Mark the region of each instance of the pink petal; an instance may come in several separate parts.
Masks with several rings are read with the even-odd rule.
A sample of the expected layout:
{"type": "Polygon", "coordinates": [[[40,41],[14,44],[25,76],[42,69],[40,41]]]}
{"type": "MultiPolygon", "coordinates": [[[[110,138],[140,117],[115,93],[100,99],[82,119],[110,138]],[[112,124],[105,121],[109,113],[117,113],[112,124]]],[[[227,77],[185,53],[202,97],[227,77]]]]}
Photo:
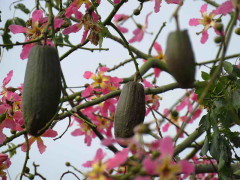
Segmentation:
{"type": "Polygon", "coordinates": [[[86,135],[84,141],[84,142],[87,146],[91,146],[92,139],[91,136],[86,135]]]}
{"type": "Polygon", "coordinates": [[[163,50],[162,52],[162,48],[160,44],[156,42],[155,41],[153,48],[154,46],[154,48],[158,53],[159,55],[161,53],[162,55],[163,50]]]}
{"type": "Polygon", "coordinates": [[[40,153],[42,154],[44,151],[45,153],[46,147],[43,142],[43,141],[39,136],[37,139],[37,145],[40,153]]]}
{"type": "MultiPolygon", "coordinates": [[[[31,145],[35,142],[36,138],[32,137],[31,136],[28,140],[29,148],[30,150],[31,145]]],[[[27,150],[26,142],[25,141],[21,147],[21,150],[24,152],[28,151],[27,150]]]]}
{"type": "Polygon", "coordinates": [[[154,73],[155,77],[159,77],[159,76],[161,72],[162,71],[158,68],[154,68],[154,73]]]}
{"type": "Polygon", "coordinates": [[[156,13],[160,11],[161,4],[162,0],[155,0],[154,12],[156,13]]]}
{"type": "Polygon", "coordinates": [[[9,29],[13,34],[20,33],[26,33],[26,29],[28,28],[18,25],[12,24],[8,27],[9,29]]]}
{"type": "Polygon", "coordinates": [[[171,124],[170,123],[166,123],[162,128],[163,133],[164,132],[167,132],[169,127],[170,127],[171,124]]]}
{"type": "Polygon", "coordinates": [[[170,113],[169,109],[164,109],[163,114],[166,116],[168,116],[170,113]]]}
{"type": "Polygon", "coordinates": [[[209,36],[207,31],[206,30],[202,32],[202,36],[200,41],[203,45],[208,39],[208,35],[209,36]]]}
{"type": "Polygon", "coordinates": [[[162,139],[161,140],[160,148],[161,156],[170,155],[172,156],[174,151],[174,149],[173,142],[171,137],[166,137],[162,139]]]}
{"type": "Polygon", "coordinates": [[[79,12],[77,7],[73,7],[75,8],[72,8],[73,14],[74,12],[75,18],[78,18],[76,19],[81,20],[83,16],[83,15],[80,11],[79,12]]]}
{"type": "Polygon", "coordinates": [[[179,111],[181,111],[183,108],[184,110],[184,108],[188,103],[188,98],[184,97],[184,98],[179,105],[176,106],[176,110],[179,111]]]}
{"type": "Polygon", "coordinates": [[[65,21],[63,19],[57,18],[58,19],[54,19],[54,28],[57,29],[59,28],[63,25],[65,21]]]}
{"type": "Polygon", "coordinates": [[[13,75],[13,70],[10,70],[7,75],[8,76],[4,78],[3,82],[3,86],[6,86],[10,81],[13,75]]]}
{"type": "Polygon", "coordinates": [[[99,148],[96,153],[95,157],[94,158],[94,162],[101,161],[104,157],[106,155],[101,148],[99,148]]]}
{"type": "Polygon", "coordinates": [[[193,18],[189,20],[189,25],[192,26],[196,26],[200,24],[199,19],[195,18],[193,18]]]}
{"type": "Polygon", "coordinates": [[[10,128],[8,129],[15,130],[16,128],[16,124],[14,120],[10,119],[6,118],[8,119],[5,119],[2,123],[3,127],[10,128]]]}
{"type": "Polygon", "coordinates": [[[92,15],[93,21],[96,22],[99,20],[99,16],[93,11],[91,15],[92,15]]]}
{"type": "Polygon", "coordinates": [[[45,131],[42,135],[42,137],[55,137],[59,134],[57,132],[51,129],[49,129],[45,131]]]}
{"type": "Polygon", "coordinates": [[[118,25],[117,24],[117,28],[121,31],[119,32],[126,33],[128,32],[128,29],[124,27],[122,27],[118,25]]]}
{"type": "Polygon", "coordinates": [[[79,129],[74,130],[71,134],[73,136],[79,136],[83,135],[83,132],[79,129]]]}
{"type": "Polygon", "coordinates": [[[79,31],[82,27],[83,26],[79,26],[79,24],[75,24],[73,25],[68,27],[63,30],[63,34],[66,35],[70,34],[71,33],[75,33],[79,31]]]}
{"type": "Polygon", "coordinates": [[[146,157],[143,161],[143,166],[144,168],[148,174],[153,175],[155,172],[155,170],[157,163],[150,158],[148,157],[146,157]]]}
{"type": "Polygon", "coordinates": [[[151,12],[146,15],[145,24],[145,28],[149,27],[148,26],[148,20],[149,16],[153,13],[151,12]]]}
{"type": "Polygon", "coordinates": [[[84,78],[88,79],[92,77],[93,73],[89,71],[86,71],[83,76],[84,78]]]}
{"type": "Polygon", "coordinates": [[[21,59],[23,60],[27,58],[28,58],[31,48],[36,44],[34,43],[30,43],[32,44],[27,44],[23,45],[22,51],[20,55],[21,59]]]}
{"type": "Polygon", "coordinates": [[[90,168],[94,162],[95,161],[88,161],[82,164],[83,167],[90,168]]]}
{"type": "Polygon", "coordinates": [[[84,43],[87,38],[87,37],[89,30],[85,30],[83,33],[82,37],[81,44],[84,43]]]}
{"type": "Polygon", "coordinates": [[[214,11],[214,14],[218,15],[219,14],[223,14],[224,15],[228,14],[228,13],[233,11],[234,9],[233,5],[231,1],[227,1],[223,3],[214,11]]]}
{"type": "Polygon", "coordinates": [[[207,11],[207,7],[208,5],[207,4],[203,4],[201,7],[200,11],[202,14],[206,12],[207,11]]]}
{"type": "Polygon", "coordinates": [[[141,29],[137,28],[137,29],[133,31],[134,36],[129,40],[129,43],[137,42],[138,41],[139,42],[143,39],[144,33],[141,29]]]}
{"type": "Polygon", "coordinates": [[[128,148],[126,148],[121,151],[116,153],[115,156],[107,161],[107,167],[108,169],[112,169],[122,164],[128,159],[128,155],[129,151],[128,148]]]}
{"type": "Polygon", "coordinates": [[[182,171],[181,169],[182,173],[189,174],[193,173],[195,169],[194,165],[191,163],[185,160],[179,161],[180,164],[182,169],[182,171]]]}
{"type": "Polygon", "coordinates": [[[114,16],[114,22],[116,22],[124,20],[128,18],[129,18],[129,16],[124,14],[117,14],[115,15],[114,16]]]}
{"type": "Polygon", "coordinates": [[[2,130],[4,129],[0,128],[0,144],[1,144],[5,141],[6,137],[3,133],[2,130]]]}
{"type": "Polygon", "coordinates": [[[89,86],[84,90],[82,91],[81,96],[83,97],[87,97],[93,94],[93,90],[95,89],[90,86],[89,86]]]}
{"type": "Polygon", "coordinates": [[[43,16],[43,11],[41,10],[35,10],[32,15],[32,22],[34,23],[39,21],[43,16]]]}
{"type": "Polygon", "coordinates": [[[201,114],[202,113],[202,109],[200,108],[196,110],[192,117],[192,120],[194,120],[198,118],[201,114]]]}
{"type": "Polygon", "coordinates": [[[1,164],[8,159],[8,155],[6,154],[4,154],[0,153],[0,164],[1,164]]]}
{"type": "Polygon", "coordinates": [[[103,139],[101,142],[102,145],[107,146],[112,145],[112,144],[117,142],[116,139],[108,138],[107,139],[103,139]]]}
{"type": "Polygon", "coordinates": [[[100,67],[99,70],[101,72],[106,72],[110,69],[107,67],[100,67]]]}
{"type": "Polygon", "coordinates": [[[145,79],[143,81],[144,86],[148,88],[152,88],[153,86],[150,82],[145,79]]]}
{"type": "Polygon", "coordinates": [[[165,1],[169,4],[178,4],[182,1],[180,0],[167,0],[165,1]]]}

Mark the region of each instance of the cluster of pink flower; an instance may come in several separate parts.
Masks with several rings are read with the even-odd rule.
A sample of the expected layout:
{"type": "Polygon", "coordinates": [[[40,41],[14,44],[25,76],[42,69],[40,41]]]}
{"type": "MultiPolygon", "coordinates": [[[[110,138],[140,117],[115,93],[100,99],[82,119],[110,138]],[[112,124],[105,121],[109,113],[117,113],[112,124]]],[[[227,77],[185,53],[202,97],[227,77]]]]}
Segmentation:
{"type": "Polygon", "coordinates": [[[0,154],[0,176],[1,180],[5,180],[7,179],[6,174],[7,173],[3,171],[10,167],[11,163],[9,157],[8,159],[8,155],[4,154],[0,154]]]}
{"type": "MultiPolygon", "coordinates": [[[[103,149],[98,149],[94,159],[83,164],[84,167],[90,167],[93,169],[86,174],[91,179],[95,179],[110,180],[115,178],[113,177],[122,174],[130,174],[134,172],[134,180],[150,180],[154,176],[159,176],[160,179],[175,179],[180,175],[178,174],[183,174],[184,178],[186,177],[194,171],[194,165],[185,160],[174,162],[173,159],[174,148],[172,140],[169,136],[162,139],[156,140],[150,143],[144,143],[137,140],[136,136],[126,140],[121,140],[121,143],[125,142],[129,148],[125,148],[114,155],[115,156],[107,160],[103,161],[105,155],[102,150],[103,149]],[[132,154],[131,159],[129,156],[132,154]],[[117,167],[119,169],[113,169],[117,167]]],[[[105,145],[109,145],[115,141],[112,141],[107,140],[102,143],[105,145]]]]}
{"type": "MultiPolygon", "coordinates": [[[[112,77],[105,74],[109,68],[105,67],[100,67],[98,72],[95,74],[89,71],[84,72],[84,77],[87,79],[92,79],[93,81],[89,86],[88,84],[86,88],[82,93],[82,97],[86,98],[87,100],[91,100],[102,96],[107,94],[112,91],[119,89],[122,79],[116,77],[112,77]]],[[[97,126],[97,128],[102,134],[107,136],[108,137],[112,137],[111,128],[112,130],[115,110],[116,108],[117,98],[111,98],[99,104],[94,106],[88,107],[82,110],[82,113],[92,120],[93,124],[97,126]]],[[[79,127],[71,133],[73,134],[71,135],[76,136],[85,135],[85,143],[90,147],[92,138],[96,137],[95,133],[92,131],[88,124],[87,124],[80,119],[74,116],[73,118],[77,123],[79,127]]]]}
{"type": "Polygon", "coordinates": [[[19,88],[6,87],[7,85],[10,81],[13,75],[13,71],[11,70],[7,75],[7,76],[3,81],[2,89],[0,93],[0,98],[1,96],[0,103],[0,115],[1,113],[0,120],[0,143],[3,143],[6,138],[5,134],[4,134],[2,129],[7,128],[13,131],[19,131],[23,129],[21,127],[23,124],[22,110],[21,112],[22,106],[21,96],[22,90],[22,86],[18,87],[19,88]]]}
{"type": "MultiPolygon", "coordinates": [[[[10,82],[13,75],[13,71],[11,70],[7,75],[7,76],[3,81],[2,90],[0,93],[0,98],[1,96],[0,103],[0,144],[3,143],[6,138],[6,136],[3,132],[4,128],[8,128],[14,132],[23,130],[22,126],[23,126],[24,122],[22,112],[22,98],[21,94],[22,94],[23,85],[22,85],[17,88],[10,87],[6,87],[6,85],[10,82]]],[[[29,148],[36,140],[40,153],[44,152],[46,148],[41,137],[30,137],[28,141],[29,141],[29,148]]],[[[53,137],[57,136],[57,132],[53,130],[48,130],[41,136],[44,137],[53,137]]],[[[20,148],[24,151],[27,151],[26,143],[23,143],[22,147],[20,148]]]]}

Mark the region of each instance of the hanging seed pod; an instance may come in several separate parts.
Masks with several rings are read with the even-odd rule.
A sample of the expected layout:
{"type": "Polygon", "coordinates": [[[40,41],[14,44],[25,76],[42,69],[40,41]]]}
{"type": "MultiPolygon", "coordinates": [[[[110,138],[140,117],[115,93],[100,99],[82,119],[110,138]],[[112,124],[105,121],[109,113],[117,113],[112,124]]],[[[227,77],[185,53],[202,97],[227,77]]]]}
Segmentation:
{"type": "Polygon", "coordinates": [[[145,97],[144,88],[141,83],[133,82],[129,82],[124,85],[124,86],[120,95],[116,110],[114,124],[114,133],[116,138],[128,138],[134,135],[134,128],[139,124],[143,123],[145,115],[145,97]]]}
{"type": "Polygon", "coordinates": [[[58,53],[56,48],[48,46],[36,45],[31,49],[29,57],[26,70],[25,75],[23,91],[23,97],[22,101],[23,107],[23,114],[25,126],[28,133],[34,136],[40,136],[42,132],[38,132],[41,130],[47,125],[56,113],[59,105],[61,93],[61,78],[60,63],[58,53]]]}
{"type": "Polygon", "coordinates": [[[165,56],[166,54],[166,61],[169,71],[171,74],[176,80],[182,88],[191,88],[195,79],[195,59],[190,40],[187,30],[181,31],[178,30],[170,33],[167,40],[167,46],[165,56]]]}

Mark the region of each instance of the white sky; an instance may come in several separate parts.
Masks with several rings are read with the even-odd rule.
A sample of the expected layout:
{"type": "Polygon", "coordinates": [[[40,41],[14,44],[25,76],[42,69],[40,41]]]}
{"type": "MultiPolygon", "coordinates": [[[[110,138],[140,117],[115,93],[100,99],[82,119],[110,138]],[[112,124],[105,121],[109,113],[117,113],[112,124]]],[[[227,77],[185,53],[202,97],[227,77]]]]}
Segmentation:
{"type": "MultiPolygon", "coordinates": [[[[100,147],[98,139],[94,140],[91,147],[87,147],[83,142],[83,137],[74,137],[69,134],[76,128],[71,128],[60,140],[54,141],[50,139],[43,140],[47,147],[46,152],[41,155],[36,147],[36,144],[33,145],[30,152],[30,159],[28,162],[28,167],[32,167],[32,161],[40,165],[39,172],[48,179],[59,179],[63,172],[69,169],[65,167],[65,162],[68,161],[82,170],[84,170],[81,165],[86,161],[91,160],[94,156],[97,148],[100,147]]],[[[103,48],[110,48],[110,51],[96,52],[92,53],[84,50],[79,50],[73,53],[69,56],[61,63],[68,86],[81,86],[87,83],[92,83],[83,78],[84,72],[88,70],[94,72],[99,63],[105,64],[110,68],[124,60],[129,58],[128,51],[116,43],[110,40],[104,39],[103,48]]],[[[185,4],[180,11],[180,22],[182,29],[189,29],[189,33],[191,37],[193,46],[195,53],[197,62],[214,59],[217,51],[217,46],[213,42],[214,35],[212,28],[209,32],[210,36],[206,44],[202,45],[200,42],[200,36],[196,36],[195,33],[201,31],[202,26],[196,27],[189,27],[188,22],[190,18],[200,18],[200,6],[204,3],[200,0],[196,1],[186,0],[185,4]]],[[[13,69],[14,73],[10,86],[16,87],[23,82],[25,69],[27,60],[20,60],[21,45],[14,48],[8,51],[5,50],[0,64],[0,83],[8,72],[13,69]]],[[[165,20],[167,25],[157,40],[165,50],[165,44],[167,35],[170,31],[175,29],[175,23],[172,19],[170,23],[170,16],[177,6],[173,5],[168,5],[163,1],[160,12],[156,14],[154,12],[149,18],[149,25],[148,32],[156,33],[165,20]]],[[[0,23],[0,27],[3,27],[6,20],[13,17],[22,17],[25,21],[29,17],[25,15],[18,10],[14,12],[13,8],[9,9],[9,5],[15,1],[11,0],[0,0],[0,7],[2,19],[0,23]]],[[[9,173],[12,179],[15,179],[17,175],[21,172],[25,157],[25,153],[18,150],[18,154],[11,159],[12,164],[9,169],[9,173]]],[[[176,96],[186,92],[183,90],[176,90],[165,94],[161,103],[160,111],[174,103],[176,96]]],[[[127,77],[133,74],[135,70],[132,62],[117,71],[112,73],[112,76],[127,77]]],[[[147,52],[150,45],[154,37],[146,33],[142,42],[133,44],[135,47],[140,48],[143,52],[147,52]]],[[[153,10],[154,2],[145,4],[141,16],[135,17],[137,22],[142,23],[145,21],[145,15],[153,10]]],[[[239,40],[240,36],[233,36],[228,52],[228,54],[239,53],[239,40]]],[[[129,14],[138,6],[138,1],[130,1],[118,12],[129,14]]],[[[110,11],[110,7],[106,1],[102,0],[102,4],[100,6],[99,13],[103,15],[102,19],[104,19],[110,11]]],[[[157,85],[168,84],[174,80],[165,73],[162,73],[158,81],[157,85]]],[[[67,126],[68,122],[67,120],[60,123],[55,127],[60,135],[67,126]]],[[[78,44],[81,39],[81,33],[71,35],[73,44],[78,44]]],[[[125,27],[129,27],[130,33],[126,36],[128,40],[132,37],[132,32],[135,28],[129,21],[125,27]]],[[[24,42],[24,35],[12,35],[14,41],[24,42]]],[[[34,6],[35,1],[29,0],[25,0],[24,2],[31,10],[34,6]]],[[[60,55],[64,53],[68,48],[59,49],[60,55]]],[[[23,137],[18,140],[13,142],[17,144],[23,142],[23,137]]],[[[103,147],[110,156],[113,154],[103,147]]],[[[199,72],[196,79],[200,80],[200,74],[199,72]]],[[[71,175],[67,175],[64,179],[69,179],[71,175]]],[[[218,0],[218,3],[225,2],[222,0],[218,0]]],[[[94,47],[92,44],[87,47],[94,47]]],[[[209,10],[213,9],[210,5],[209,10]]],[[[5,150],[2,147],[0,151],[5,150]]]]}

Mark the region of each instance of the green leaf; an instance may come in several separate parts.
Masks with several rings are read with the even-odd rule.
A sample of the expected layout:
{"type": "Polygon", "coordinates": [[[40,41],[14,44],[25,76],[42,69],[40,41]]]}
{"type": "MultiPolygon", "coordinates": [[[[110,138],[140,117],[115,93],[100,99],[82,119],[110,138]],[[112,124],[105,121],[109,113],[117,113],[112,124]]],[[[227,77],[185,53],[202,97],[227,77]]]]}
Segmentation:
{"type": "Polygon", "coordinates": [[[219,135],[219,133],[214,132],[213,135],[212,143],[211,144],[210,149],[210,153],[214,159],[218,161],[220,156],[219,151],[220,153],[220,146],[219,141],[220,143],[219,138],[220,140],[219,135]]]}
{"type": "Polygon", "coordinates": [[[207,73],[203,71],[202,70],[201,75],[202,79],[206,81],[210,79],[210,75],[207,73]]]}
{"type": "Polygon", "coordinates": [[[14,18],[13,19],[13,24],[20,25],[24,27],[26,27],[26,24],[24,20],[20,18],[16,17],[14,18]]]}
{"type": "Polygon", "coordinates": [[[13,148],[16,148],[16,145],[12,143],[10,143],[9,145],[8,143],[8,148],[10,149],[14,149],[10,151],[9,152],[10,158],[14,156],[17,152],[16,149],[13,148]]]}
{"type": "MultiPolygon", "coordinates": [[[[56,36],[56,39],[57,43],[63,44],[63,37],[61,32],[60,34],[56,36]]],[[[58,46],[63,47],[61,45],[58,46]]]]}
{"type": "Polygon", "coordinates": [[[233,70],[233,65],[230,63],[226,61],[224,61],[223,64],[224,70],[229,74],[231,74],[233,70]]]}
{"type": "MultiPolygon", "coordinates": [[[[25,27],[26,25],[24,20],[20,18],[16,17],[17,18],[9,19],[7,20],[4,27],[4,31],[2,35],[3,43],[4,44],[13,44],[11,40],[11,35],[8,33],[10,33],[9,26],[12,24],[20,25],[25,27]]],[[[6,46],[7,51],[8,50],[14,47],[12,46],[6,46]]]]}
{"type": "Polygon", "coordinates": [[[236,90],[232,92],[232,102],[231,102],[233,107],[235,107],[240,108],[240,90],[236,90]]]}
{"type": "Polygon", "coordinates": [[[204,142],[204,144],[201,150],[200,155],[202,156],[206,155],[209,149],[209,144],[207,136],[206,135],[204,142]]]}
{"type": "Polygon", "coordinates": [[[26,7],[24,4],[21,3],[17,4],[15,7],[14,5],[15,9],[19,9],[20,10],[26,14],[29,14],[30,12],[31,11],[27,8],[26,7]]]}
{"type": "Polygon", "coordinates": [[[69,35],[64,35],[63,39],[65,43],[66,42],[68,44],[72,45],[72,44],[69,40],[69,35]]]}

